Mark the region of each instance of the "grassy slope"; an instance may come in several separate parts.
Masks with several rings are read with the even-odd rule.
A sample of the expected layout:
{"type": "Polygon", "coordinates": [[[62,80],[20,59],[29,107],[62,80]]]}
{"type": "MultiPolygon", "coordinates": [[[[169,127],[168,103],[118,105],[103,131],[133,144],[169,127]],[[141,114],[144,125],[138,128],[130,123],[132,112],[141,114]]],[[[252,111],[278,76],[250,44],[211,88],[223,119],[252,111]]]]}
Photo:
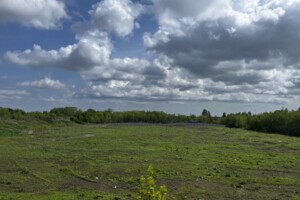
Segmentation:
{"type": "Polygon", "coordinates": [[[83,126],[75,125],[63,126],[63,124],[53,126],[36,123],[0,122],[0,199],[117,199],[133,199],[138,186],[138,178],[145,173],[148,165],[152,164],[157,171],[155,179],[161,184],[167,184],[170,199],[300,199],[300,138],[251,132],[237,129],[230,129],[218,127],[211,127],[127,126],[83,126]]]}

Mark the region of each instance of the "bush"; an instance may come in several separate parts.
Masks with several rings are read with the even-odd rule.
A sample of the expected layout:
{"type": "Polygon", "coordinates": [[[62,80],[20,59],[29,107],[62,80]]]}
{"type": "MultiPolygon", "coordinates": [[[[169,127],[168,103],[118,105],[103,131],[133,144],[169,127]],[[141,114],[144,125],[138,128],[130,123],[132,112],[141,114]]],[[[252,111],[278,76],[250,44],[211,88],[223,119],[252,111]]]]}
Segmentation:
{"type": "Polygon", "coordinates": [[[150,165],[147,170],[148,174],[147,177],[141,176],[140,181],[140,187],[139,194],[140,196],[136,199],[141,200],[166,200],[167,192],[167,187],[164,185],[160,186],[158,190],[157,187],[157,186],[153,177],[154,173],[154,170],[152,165],[150,165]]]}

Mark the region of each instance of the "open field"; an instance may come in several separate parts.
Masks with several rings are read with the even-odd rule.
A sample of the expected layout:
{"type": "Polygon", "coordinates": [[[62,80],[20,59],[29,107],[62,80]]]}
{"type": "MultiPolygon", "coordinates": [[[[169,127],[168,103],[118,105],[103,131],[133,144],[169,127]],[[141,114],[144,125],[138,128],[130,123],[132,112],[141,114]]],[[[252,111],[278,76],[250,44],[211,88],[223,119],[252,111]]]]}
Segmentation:
{"type": "Polygon", "coordinates": [[[230,129],[222,127],[204,126],[148,126],[126,125],[119,126],[109,125],[81,125],[60,123],[54,124],[49,124],[38,122],[0,121],[0,199],[50,199],[134,199],[139,183],[139,177],[145,174],[148,166],[152,164],[156,171],[155,178],[159,184],[165,184],[168,188],[168,199],[275,199],[281,200],[286,199],[293,200],[300,199],[300,138],[246,131],[238,129],[230,129]]]}

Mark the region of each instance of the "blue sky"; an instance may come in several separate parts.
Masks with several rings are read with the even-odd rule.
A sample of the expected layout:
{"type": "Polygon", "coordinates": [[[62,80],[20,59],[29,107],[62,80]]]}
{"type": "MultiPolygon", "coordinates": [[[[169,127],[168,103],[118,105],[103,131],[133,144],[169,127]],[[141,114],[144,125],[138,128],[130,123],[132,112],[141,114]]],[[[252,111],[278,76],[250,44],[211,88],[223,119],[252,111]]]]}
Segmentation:
{"type": "Polygon", "coordinates": [[[99,110],[110,108],[114,110],[160,110],[172,113],[199,114],[205,107],[215,114],[244,111],[250,111],[255,113],[284,108],[298,109],[300,89],[300,28],[298,20],[300,16],[300,0],[284,0],[214,0],[210,1],[194,0],[104,0],[100,1],[92,0],[22,0],[16,1],[2,0],[0,10],[0,106],[19,108],[29,111],[36,110],[48,110],[54,107],[75,106],[83,109],[92,108],[99,110]]]}

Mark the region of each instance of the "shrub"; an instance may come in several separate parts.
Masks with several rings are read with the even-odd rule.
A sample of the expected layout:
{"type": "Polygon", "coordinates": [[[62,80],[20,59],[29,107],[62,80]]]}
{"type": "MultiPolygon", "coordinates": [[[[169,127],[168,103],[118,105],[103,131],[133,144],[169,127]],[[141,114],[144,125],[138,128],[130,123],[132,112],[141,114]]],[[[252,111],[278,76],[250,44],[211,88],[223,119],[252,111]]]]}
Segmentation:
{"type": "Polygon", "coordinates": [[[158,190],[157,187],[157,186],[153,177],[154,175],[154,169],[152,165],[150,165],[147,170],[148,174],[147,177],[141,176],[140,181],[140,187],[139,194],[140,196],[136,199],[141,200],[166,200],[167,192],[167,187],[164,185],[160,186],[158,190]]]}

